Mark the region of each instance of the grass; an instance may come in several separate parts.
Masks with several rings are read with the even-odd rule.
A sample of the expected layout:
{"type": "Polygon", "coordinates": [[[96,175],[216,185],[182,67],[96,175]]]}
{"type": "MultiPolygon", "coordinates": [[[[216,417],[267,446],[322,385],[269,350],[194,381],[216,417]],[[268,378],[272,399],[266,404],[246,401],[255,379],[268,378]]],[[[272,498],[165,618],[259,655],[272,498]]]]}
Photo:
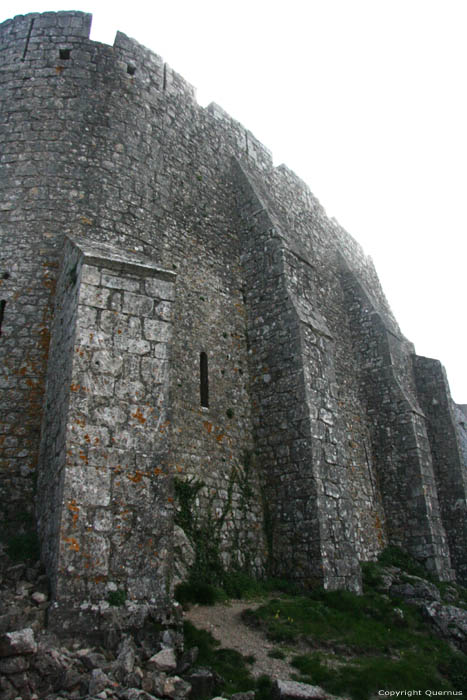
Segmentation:
{"type": "Polygon", "coordinates": [[[292,663],[300,672],[297,678],[302,681],[320,685],[330,692],[337,694],[347,693],[355,700],[366,700],[380,689],[387,689],[392,691],[414,689],[422,691],[429,690],[459,690],[462,686],[453,686],[448,680],[441,677],[436,667],[432,667],[430,658],[419,652],[410,652],[400,658],[391,658],[376,656],[357,658],[340,666],[332,668],[324,661],[323,656],[318,653],[294,657],[292,663]]]}
{"type": "MultiPolygon", "coordinates": [[[[453,604],[462,608],[467,600],[467,591],[460,586],[438,582],[429,576],[421,565],[396,548],[390,546],[377,561],[363,565],[364,594],[359,596],[347,591],[325,591],[321,589],[299,593],[293,584],[277,580],[255,581],[240,572],[226,575],[219,587],[206,590],[192,581],[186,589],[194,602],[215,602],[229,597],[242,598],[263,598],[263,604],[254,610],[245,610],[242,616],[245,623],[260,630],[277,645],[268,653],[271,658],[291,658],[296,680],[323,687],[327,692],[360,700],[376,697],[379,690],[397,691],[410,690],[458,693],[467,687],[467,658],[434,634],[418,608],[380,592],[384,566],[396,566],[409,576],[418,576],[434,583],[443,597],[456,591],[460,599],[453,604]]],[[[217,648],[217,643],[208,633],[199,631],[187,622],[186,645],[200,647],[199,664],[209,666],[225,679],[223,695],[255,689],[256,700],[270,698],[271,682],[267,677],[255,682],[250,673],[248,660],[235,651],[217,648]]]]}
{"type": "MultiPolygon", "coordinates": [[[[411,689],[441,691],[459,691],[467,687],[467,664],[465,656],[434,635],[417,608],[378,592],[382,562],[366,567],[364,595],[358,596],[350,592],[315,590],[306,595],[276,597],[255,610],[244,611],[243,618],[248,624],[261,628],[272,641],[281,644],[309,646],[312,651],[295,655],[291,661],[297,672],[295,678],[300,681],[321,686],[330,693],[350,696],[354,700],[366,700],[381,689],[396,690],[411,689]]],[[[411,575],[423,575],[417,565],[404,561],[405,557],[392,552],[383,559],[384,565],[405,566],[411,575]]]]}
{"type": "Polygon", "coordinates": [[[223,574],[217,586],[200,579],[197,580],[195,576],[191,576],[188,581],[178,585],[175,592],[175,597],[182,605],[195,604],[210,605],[230,599],[250,599],[268,595],[279,592],[292,594],[297,591],[296,585],[288,581],[272,578],[258,581],[242,571],[234,571],[223,574]]]}
{"type": "Polygon", "coordinates": [[[208,667],[215,671],[224,681],[221,694],[229,696],[233,693],[255,690],[255,700],[269,700],[272,686],[270,679],[264,676],[258,679],[253,678],[249,669],[250,664],[254,662],[254,657],[246,657],[232,649],[219,648],[219,642],[213,638],[209,632],[197,629],[189,622],[185,620],[184,629],[185,648],[198,647],[197,665],[208,667]]]}

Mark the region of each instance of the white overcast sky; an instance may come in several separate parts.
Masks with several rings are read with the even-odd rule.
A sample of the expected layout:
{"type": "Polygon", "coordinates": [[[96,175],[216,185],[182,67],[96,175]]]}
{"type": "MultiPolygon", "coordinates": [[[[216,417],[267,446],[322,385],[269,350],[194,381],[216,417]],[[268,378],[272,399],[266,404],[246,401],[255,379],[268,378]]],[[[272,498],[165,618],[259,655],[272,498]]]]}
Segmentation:
{"type": "Polygon", "coordinates": [[[249,129],[273,152],[275,164],[285,163],[305,180],[331,216],[335,217],[361,244],[373,258],[387,297],[405,335],[415,343],[416,353],[441,360],[447,371],[453,397],[459,403],[467,403],[466,343],[466,290],[467,212],[465,202],[467,178],[467,0],[282,0],[169,0],[159,1],[51,0],[1,0],[0,20],[34,11],[77,9],[93,13],[92,39],[112,44],[118,29],[159,54],[197,88],[198,100],[203,106],[214,100],[249,129]]]}

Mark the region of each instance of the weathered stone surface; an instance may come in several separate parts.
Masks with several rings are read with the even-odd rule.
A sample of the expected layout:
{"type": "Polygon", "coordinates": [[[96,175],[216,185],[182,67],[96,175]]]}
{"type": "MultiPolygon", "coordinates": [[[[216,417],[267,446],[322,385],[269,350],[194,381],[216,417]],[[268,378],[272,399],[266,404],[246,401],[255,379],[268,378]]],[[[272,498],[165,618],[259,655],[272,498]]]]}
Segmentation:
{"type": "Polygon", "coordinates": [[[170,676],[165,681],[163,689],[163,696],[171,699],[172,700],[183,700],[189,697],[191,689],[191,684],[178,676],[170,676]]]}
{"type": "Polygon", "coordinates": [[[135,664],[135,644],[132,638],[126,635],[121,642],[118,649],[118,655],[116,661],[116,667],[125,674],[133,672],[135,664]]]}
{"type": "Polygon", "coordinates": [[[147,666],[151,669],[158,671],[175,671],[177,664],[175,653],[172,648],[163,649],[151,657],[147,663],[147,666]]]}
{"type": "Polygon", "coordinates": [[[433,602],[421,608],[424,616],[431,621],[437,633],[450,640],[465,653],[467,653],[467,611],[463,609],[450,605],[444,605],[438,602],[433,602]]]}
{"type": "Polygon", "coordinates": [[[193,544],[180,526],[176,525],[174,527],[174,537],[173,541],[174,551],[174,565],[173,569],[174,579],[174,587],[187,579],[189,574],[190,568],[193,564],[195,560],[195,550],[193,544]]]}
{"type": "Polygon", "coordinates": [[[0,657],[4,657],[16,655],[31,654],[35,653],[37,650],[37,644],[35,640],[33,630],[30,628],[27,628],[20,630],[3,634],[0,638],[0,657]]]}
{"type": "Polygon", "coordinates": [[[129,688],[131,689],[127,689],[120,693],[121,700],[160,700],[155,696],[150,694],[143,690],[138,689],[134,688],[129,688]]]}
{"type": "Polygon", "coordinates": [[[190,697],[194,699],[198,697],[209,697],[224,686],[224,681],[216,672],[209,668],[203,667],[195,667],[183,676],[192,688],[190,697]]]}
{"type": "Polygon", "coordinates": [[[198,657],[199,651],[198,647],[193,647],[186,650],[181,656],[178,661],[177,668],[177,674],[183,674],[189,669],[194,666],[198,657]]]}
{"type": "Polygon", "coordinates": [[[26,670],[29,666],[29,661],[27,657],[21,656],[9,656],[0,660],[0,673],[8,674],[12,674],[21,672],[26,670]]]}
{"type": "Polygon", "coordinates": [[[388,591],[392,597],[400,597],[413,604],[422,604],[428,601],[440,601],[441,596],[437,587],[433,584],[419,577],[404,574],[404,582],[391,585],[388,591]]]}
{"type": "Polygon", "coordinates": [[[47,602],[47,596],[43,593],[39,591],[35,591],[31,596],[31,599],[38,605],[40,605],[47,602]]]}
{"type": "Polygon", "coordinates": [[[100,669],[93,669],[90,675],[89,686],[88,691],[90,695],[96,695],[112,685],[111,679],[100,669]]]}
{"type": "Polygon", "coordinates": [[[306,684],[293,681],[288,681],[278,680],[274,682],[272,698],[275,700],[326,700],[330,697],[323,689],[318,686],[313,686],[306,684]]]}

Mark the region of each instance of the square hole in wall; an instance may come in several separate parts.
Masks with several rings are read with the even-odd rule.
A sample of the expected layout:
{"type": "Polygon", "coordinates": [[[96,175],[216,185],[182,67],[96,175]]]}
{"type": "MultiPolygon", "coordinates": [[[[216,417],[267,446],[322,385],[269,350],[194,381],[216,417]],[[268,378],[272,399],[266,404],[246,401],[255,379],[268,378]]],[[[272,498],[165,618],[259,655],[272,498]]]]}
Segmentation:
{"type": "Polygon", "coordinates": [[[69,60],[71,57],[71,49],[65,48],[67,49],[60,49],[59,52],[59,58],[63,60],[69,60]]]}
{"type": "Polygon", "coordinates": [[[130,64],[128,64],[127,67],[127,73],[131,76],[135,75],[136,69],[136,67],[130,64]]]}

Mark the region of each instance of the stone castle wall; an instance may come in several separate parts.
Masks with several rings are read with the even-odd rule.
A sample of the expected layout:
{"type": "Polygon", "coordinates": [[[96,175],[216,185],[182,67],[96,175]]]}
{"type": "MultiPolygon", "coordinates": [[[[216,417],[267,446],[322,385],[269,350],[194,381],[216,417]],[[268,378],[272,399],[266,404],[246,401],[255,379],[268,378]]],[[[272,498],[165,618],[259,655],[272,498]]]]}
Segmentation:
{"type": "MultiPolygon", "coordinates": [[[[123,587],[134,601],[145,596],[159,601],[170,594],[170,545],[173,513],[156,499],[169,497],[171,477],[198,484],[196,510],[218,524],[223,564],[295,577],[304,584],[360,590],[359,561],[373,559],[389,541],[403,546],[445,578],[464,576],[463,543],[452,531],[454,505],[442,494],[446,467],[437,467],[440,433],[430,428],[430,391],[441,392],[448,407],[452,405],[446,384],[425,382],[422,360],[414,359],[414,348],[401,334],[386,301],[373,266],[356,242],[327,216],[307,187],[285,167],[274,168],[270,154],[251,134],[214,104],[205,109],[196,104],[193,89],[157,56],[119,32],[112,47],[88,40],[91,16],[73,11],[20,16],[0,25],[2,241],[1,297],[5,302],[1,341],[5,357],[3,372],[1,492],[4,518],[33,508],[37,460],[42,440],[38,501],[53,503],[50,516],[40,515],[44,554],[58,596],[71,568],[81,598],[100,601],[106,590],[123,587]],[[127,474],[145,473],[160,454],[169,483],[162,490],[157,476],[144,476],[146,504],[154,497],[163,518],[152,535],[164,542],[156,592],[148,581],[143,595],[132,588],[135,572],[118,573],[114,528],[119,516],[112,499],[116,469],[106,468],[95,450],[89,461],[89,432],[70,433],[70,416],[88,421],[120,444],[110,447],[140,455],[138,464],[123,460],[127,474]],[[168,414],[163,450],[136,432],[131,438],[133,403],[121,393],[141,385],[143,392],[161,392],[168,414]],[[159,331],[169,319],[144,316],[155,297],[142,302],[144,275],[154,268],[173,281],[173,299],[157,298],[171,310],[170,339],[162,341],[148,328],[157,321],[159,331]],[[72,379],[80,362],[69,354],[84,331],[102,338],[103,347],[86,347],[82,352],[106,355],[106,370],[90,359],[98,404],[93,405],[83,382],[72,379]],[[66,541],[72,536],[87,551],[86,537],[100,543],[99,583],[94,585],[66,541]],[[167,341],[167,389],[156,378],[162,370],[155,348],[167,341]],[[107,497],[100,511],[91,484],[101,469],[107,497]],[[200,401],[200,356],[208,366],[209,401],[200,401]],[[72,257],[88,277],[66,287],[72,257]],[[83,502],[78,504],[72,484],[81,483],[83,502]],[[116,275],[114,260],[129,262],[116,275]],[[67,464],[69,450],[79,456],[67,464]]],[[[465,514],[465,468],[458,419],[446,408],[443,452],[453,464],[456,512],[465,514]]],[[[134,521],[128,531],[128,548],[153,527],[134,521]]]]}

